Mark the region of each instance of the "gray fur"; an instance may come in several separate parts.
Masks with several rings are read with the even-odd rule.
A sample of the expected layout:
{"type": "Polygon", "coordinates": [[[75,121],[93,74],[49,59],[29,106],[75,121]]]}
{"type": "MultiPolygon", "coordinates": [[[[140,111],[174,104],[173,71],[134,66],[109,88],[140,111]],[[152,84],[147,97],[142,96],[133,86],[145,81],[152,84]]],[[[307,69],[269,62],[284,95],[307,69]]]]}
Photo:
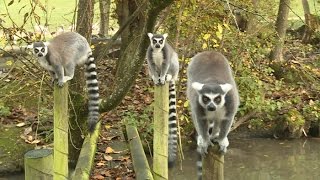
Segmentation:
{"type": "Polygon", "coordinates": [[[168,142],[168,156],[169,168],[173,165],[177,155],[177,138],[178,140],[177,129],[176,100],[175,83],[178,77],[179,67],[178,56],[171,46],[166,42],[167,34],[162,35],[149,33],[148,34],[150,41],[150,45],[147,51],[147,59],[149,71],[150,76],[156,85],[161,85],[165,84],[165,81],[169,81],[169,117],[168,121],[169,128],[168,126],[169,131],[168,142]]]}
{"type": "MultiPolygon", "coordinates": [[[[192,114],[192,119],[196,129],[198,136],[197,142],[198,146],[197,150],[203,158],[207,151],[208,145],[212,145],[212,140],[219,144],[221,153],[226,153],[229,142],[227,136],[229,132],[239,105],[239,97],[238,92],[231,69],[226,58],[220,53],[212,51],[207,51],[198,54],[192,58],[187,70],[188,83],[187,84],[187,96],[189,100],[192,114]]],[[[198,170],[202,170],[201,158],[197,163],[198,170]]],[[[201,172],[198,173],[200,176],[201,172]]]]}
{"type": "Polygon", "coordinates": [[[42,42],[36,42],[32,44],[34,49],[33,53],[38,57],[38,60],[41,66],[54,74],[56,74],[52,77],[58,80],[58,85],[61,86],[67,81],[72,79],[74,75],[75,66],[78,65],[83,64],[87,61],[88,57],[91,52],[91,48],[85,38],[79,34],[74,32],[69,32],[58,35],[46,44],[42,42]],[[41,52],[37,53],[35,51],[40,48],[47,49],[42,54],[41,52]]]}
{"type": "Polygon", "coordinates": [[[155,85],[161,85],[165,83],[165,81],[170,81],[172,78],[175,82],[176,81],[178,77],[179,68],[178,55],[173,49],[166,41],[167,34],[161,35],[148,33],[148,34],[150,41],[150,46],[148,47],[147,54],[147,59],[149,70],[149,74],[153,81],[154,81],[155,85]],[[157,42],[152,42],[155,41],[157,42]]]}
{"type": "Polygon", "coordinates": [[[96,71],[96,67],[90,46],[85,38],[79,34],[74,32],[67,32],[59,35],[54,38],[48,42],[37,42],[33,43],[33,52],[41,66],[47,70],[48,70],[53,80],[57,80],[57,84],[61,87],[66,82],[70,80],[74,77],[74,73],[76,65],[81,65],[85,64],[86,70],[86,74],[88,91],[89,103],[88,107],[89,111],[88,120],[89,131],[93,132],[94,129],[99,117],[99,97],[97,75],[96,71]]]}

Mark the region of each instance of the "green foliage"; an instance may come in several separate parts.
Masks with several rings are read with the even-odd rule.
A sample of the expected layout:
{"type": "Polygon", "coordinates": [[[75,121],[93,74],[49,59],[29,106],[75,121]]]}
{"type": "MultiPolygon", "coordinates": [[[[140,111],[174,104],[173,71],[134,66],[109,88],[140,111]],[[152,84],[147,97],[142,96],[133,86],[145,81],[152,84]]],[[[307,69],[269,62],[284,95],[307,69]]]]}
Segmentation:
{"type": "Polygon", "coordinates": [[[5,117],[10,115],[11,113],[10,108],[6,106],[1,102],[0,103],[0,117],[5,117]]]}
{"type": "Polygon", "coordinates": [[[291,126],[295,126],[295,127],[304,125],[305,121],[304,117],[303,117],[299,111],[295,109],[292,109],[288,111],[288,113],[284,115],[285,119],[288,123],[291,126]]]}
{"type": "Polygon", "coordinates": [[[305,107],[304,105],[302,109],[302,114],[307,120],[314,121],[320,121],[320,100],[314,100],[316,101],[310,100],[306,105],[305,103],[305,107]]]}
{"type": "MultiPolygon", "coordinates": [[[[176,1],[172,10],[164,27],[165,31],[169,31],[171,40],[179,28],[179,54],[184,55],[181,60],[182,68],[180,72],[180,92],[178,92],[178,97],[182,102],[178,102],[178,112],[182,125],[190,124],[189,109],[188,101],[185,96],[186,78],[186,68],[192,56],[198,52],[206,50],[214,50],[222,52],[229,60],[235,76],[239,91],[241,104],[237,116],[241,117],[251,112],[255,112],[254,118],[250,119],[249,123],[252,127],[263,128],[271,128],[278,124],[282,132],[289,123],[291,129],[299,129],[304,124],[306,120],[319,120],[319,101],[313,100],[320,98],[317,92],[320,88],[319,77],[319,65],[317,60],[303,62],[299,62],[295,59],[290,59],[283,66],[282,64],[278,69],[269,62],[269,55],[275,40],[277,40],[274,28],[279,1],[258,1],[258,9],[252,5],[252,1],[246,0],[238,0],[231,2],[230,8],[222,1],[192,1],[187,3],[184,1],[176,1]],[[247,18],[254,17],[256,22],[253,29],[248,29],[250,32],[239,32],[235,25],[234,20],[230,10],[239,10],[247,18]],[[242,7],[245,11],[236,7],[242,7]],[[179,21],[183,22],[179,25],[179,21]],[[286,80],[290,78],[290,82],[286,80]]],[[[289,57],[291,51],[298,51],[305,54],[301,57],[305,57],[307,52],[315,51],[311,46],[305,46],[297,47],[297,43],[287,38],[287,44],[294,44],[283,51],[289,57]]],[[[292,7],[293,10],[301,8],[301,3],[299,0],[299,7],[292,7]]],[[[182,128],[186,130],[190,128],[182,128]]]]}
{"type": "Polygon", "coordinates": [[[152,104],[144,109],[142,113],[137,112],[133,106],[128,106],[128,110],[121,115],[123,117],[123,121],[128,124],[136,126],[138,130],[140,137],[143,138],[143,139],[151,142],[152,141],[153,123],[153,118],[152,116],[153,108],[152,104]]]}

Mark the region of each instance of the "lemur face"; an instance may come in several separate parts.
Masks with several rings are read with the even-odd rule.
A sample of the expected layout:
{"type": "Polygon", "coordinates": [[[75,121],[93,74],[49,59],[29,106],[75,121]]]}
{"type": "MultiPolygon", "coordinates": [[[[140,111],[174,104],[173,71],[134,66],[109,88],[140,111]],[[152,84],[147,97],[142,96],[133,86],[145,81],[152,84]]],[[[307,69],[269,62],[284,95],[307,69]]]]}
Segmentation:
{"type": "Polygon", "coordinates": [[[154,49],[162,49],[164,47],[165,43],[165,42],[167,35],[166,33],[162,35],[149,33],[148,34],[150,40],[151,46],[154,49]]]}
{"type": "Polygon", "coordinates": [[[40,58],[41,57],[43,57],[47,55],[48,51],[48,47],[42,42],[35,42],[33,45],[33,52],[36,56],[40,58]]]}
{"type": "Polygon", "coordinates": [[[193,82],[195,83],[192,83],[192,87],[196,90],[199,96],[198,100],[200,105],[206,110],[209,111],[215,111],[218,109],[223,108],[223,107],[225,103],[225,95],[232,89],[232,85],[228,84],[217,84],[213,85],[203,84],[197,82],[193,82]]]}

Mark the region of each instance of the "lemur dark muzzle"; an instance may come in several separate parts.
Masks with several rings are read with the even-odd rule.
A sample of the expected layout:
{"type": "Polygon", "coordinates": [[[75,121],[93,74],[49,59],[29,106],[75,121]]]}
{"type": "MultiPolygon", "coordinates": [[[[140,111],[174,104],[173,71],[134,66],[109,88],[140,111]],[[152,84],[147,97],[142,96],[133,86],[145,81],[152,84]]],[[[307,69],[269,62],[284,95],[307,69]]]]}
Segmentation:
{"type": "Polygon", "coordinates": [[[44,54],[40,53],[39,52],[38,57],[43,57],[43,55],[44,54]]]}
{"type": "Polygon", "coordinates": [[[208,111],[215,111],[216,109],[215,105],[211,103],[211,104],[208,105],[207,108],[208,111]]]}
{"type": "Polygon", "coordinates": [[[160,45],[158,44],[155,45],[156,48],[160,48],[160,45]]]}

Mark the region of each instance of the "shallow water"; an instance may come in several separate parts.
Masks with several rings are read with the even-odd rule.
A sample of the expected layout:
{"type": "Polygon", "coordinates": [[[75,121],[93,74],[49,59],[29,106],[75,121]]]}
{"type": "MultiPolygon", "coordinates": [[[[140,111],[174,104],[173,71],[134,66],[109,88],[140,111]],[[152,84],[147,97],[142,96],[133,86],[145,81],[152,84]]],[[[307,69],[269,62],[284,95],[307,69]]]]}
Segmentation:
{"type": "MultiPolygon", "coordinates": [[[[227,154],[225,155],[224,174],[224,180],[320,180],[320,139],[315,138],[311,139],[287,140],[261,139],[231,139],[227,154]]],[[[178,180],[192,180],[196,179],[196,156],[194,148],[184,148],[184,153],[185,159],[182,163],[182,170],[180,170],[180,163],[176,164],[169,172],[169,179],[178,180]]]]}
{"type": "MultiPolygon", "coordinates": [[[[224,158],[225,159],[224,172],[224,180],[320,180],[320,138],[291,140],[257,139],[230,139],[230,145],[227,153],[224,158]]],[[[169,180],[193,180],[197,179],[196,174],[196,165],[195,167],[196,158],[195,147],[184,147],[184,152],[185,160],[183,160],[182,164],[177,163],[173,168],[169,170],[169,180]],[[182,165],[182,171],[180,169],[182,165]]],[[[19,175],[4,176],[6,177],[0,175],[0,180],[24,180],[24,174],[17,174],[19,175]]]]}

